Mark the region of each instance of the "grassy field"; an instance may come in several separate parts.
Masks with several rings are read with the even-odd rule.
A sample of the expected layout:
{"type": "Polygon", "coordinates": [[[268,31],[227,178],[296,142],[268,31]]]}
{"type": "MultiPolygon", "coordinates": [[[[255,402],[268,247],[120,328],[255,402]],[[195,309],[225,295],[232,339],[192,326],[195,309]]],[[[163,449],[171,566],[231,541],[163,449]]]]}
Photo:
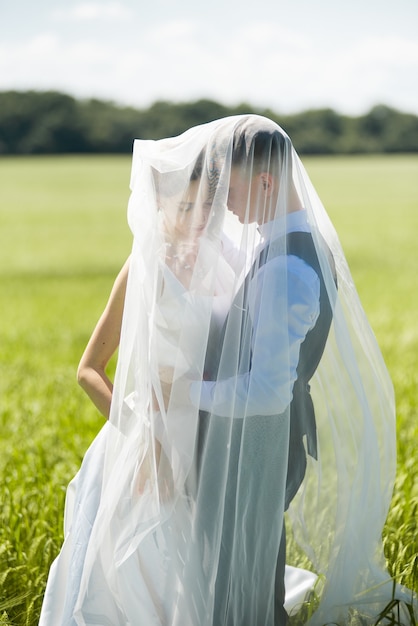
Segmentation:
{"type": "MultiPolygon", "coordinates": [[[[62,541],[62,513],[66,486],[103,421],[74,382],[78,361],[93,327],[105,303],[114,277],[130,250],[131,240],[126,221],[130,157],[50,157],[0,160],[0,477],[0,625],[36,625],[49,566],[62,541]]],[[[361,297],[391,373],[397,397],[398,427],[398,474],[392,504],[384,532],[385,549],[390,568],[398,580],[418,590],[418,462],[415,454],[418,436],[418,262],[417,245],[418,221],[418,156],[362,158],[310,158],[304,163],[339,233],[361,297]]]]}

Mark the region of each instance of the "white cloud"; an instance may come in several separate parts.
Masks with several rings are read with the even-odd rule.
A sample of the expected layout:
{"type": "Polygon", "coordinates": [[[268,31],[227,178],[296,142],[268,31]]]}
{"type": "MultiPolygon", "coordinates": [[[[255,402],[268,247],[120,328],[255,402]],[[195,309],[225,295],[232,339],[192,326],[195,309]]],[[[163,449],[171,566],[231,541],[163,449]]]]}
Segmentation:
{"type": "MultiPolygon", "coordinates": [[[[0,88],[56,88],[83,97],[99,97],[144,107],[157,99],[180,100],[207,97],[229,104],[246,101],[252,104],[285,112],[315,107],[332,107],[342,112],[359,113],[379,102],[418,112],[418,95],[410,78],[418,73],[418,43],[409,39],[367,37],[357,40],[346,40],[345,45],[335,46],[328,42],[313,41],[311,32],[304,35],[273,22],[257,21],[232,29],[226,37],[220,29],[216,34],[202,21],[185,18],[157,23],[150,27],[113,29],[114,37],[104,36],[99,28],[89,28],[87,32],[75,27],[73,37],[58,28],[25,40],[0,44],[0,88]]],[[[82,6],[87,16],[104,7],[121,7],[120,3],[100,3],[76,4],[80,16],[82,6]]]]}
{"type": "Polygon", "coordinates": [[[12,43],[0,45],[0,88],[7,89],[13,88],[18,89],[58,89],[79,95],[84,92],[85,96],[99,93],[106,79],[106,72],[111,68],[114,61],[114,51],[110,48],[93,40],[84,39],[65,44],[61,37],[48,33],[44,33],[26,42],[12,43]]]}
{"type": "Polygon", "coordinates": [[[254,46],[265,50],[274,47],[293,49],[306,49],[308,43],[305,37],[290,28],[283,27],[274,22],[256,21],[248,25],[243,26],[237,29],[235,38],[240,40],[250,46],[254,46]]]}
{"type": "Polygon", "coordinates": [[[175,20],[168,22],[161,23],[150,29],[146,35],[145,43],[154,43],[159,45],[164,50],[169,44],[181,44],[182,41],[197,38],[199,24],[194,20],[184,19],[182,20],[175,20]]]}
{"type": "Polygon", "coordinates": [[[105,20],[109,21],[116,20],[127,20],[131,15],[130,11],[122,4],[118,2],[105,2],[101,3],[97,2],[86,2],[78,4],[71,8],[57,10],[54,14],[54,17],[58,20],[63,21],[67,20],[74,21],[86,21],[105,20]]]}
{"type": "Polygon", "coordinates": [[[359,44],[354,52],[358,60],[365,59],[370,62],[377,62],[384,63],[390,66],[397,65],[403,67],[411,65],[418,65],[418,42],[414,40],[403,39],[396,37],[374,37],[366,39],[359,44]]]}
{"type": "Polygon", "coordinates": [[[343,111],[351,111],[358,112],[378,103],[384,103],[417,111],[418,101],[416,90],[411,90],[411,76],[418,74],[418,43],[412,40],[393,38],[364,37],[364,39],[354,42],[338,52],[322,58],[323,73],[318,73],[316,87],[319,93],[328,98],[330,102],[335,101],[335,107],[343,111]]]}

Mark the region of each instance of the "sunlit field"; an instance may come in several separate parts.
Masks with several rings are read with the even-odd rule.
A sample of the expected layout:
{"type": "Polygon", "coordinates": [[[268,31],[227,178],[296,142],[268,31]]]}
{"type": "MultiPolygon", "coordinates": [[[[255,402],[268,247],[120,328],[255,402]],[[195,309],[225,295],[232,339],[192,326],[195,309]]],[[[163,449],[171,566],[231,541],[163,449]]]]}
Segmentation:
{"type": "MultiPolygon", "coordinates": [[[[131,239],[126,220],[126,209],[129,193],[130,157],[59,157],[0,159],[0,602],[0,623],[15,626],[37,624],[48,569],[62,542],[63,509],[66,485],[77,469],[88,446],[104,422],[74,381],[77,365],[91,331],[104,306],[115,275],[130,251],[131,239]]],[[[305,165],[337,229],[363,303],[393,379],[397,399],[398,473],[392,503],[384,533],[385,550],[390,570],[397,580],[418,591],[418,315],[418,156],[334,157],[304,159],[305,165]]]]}

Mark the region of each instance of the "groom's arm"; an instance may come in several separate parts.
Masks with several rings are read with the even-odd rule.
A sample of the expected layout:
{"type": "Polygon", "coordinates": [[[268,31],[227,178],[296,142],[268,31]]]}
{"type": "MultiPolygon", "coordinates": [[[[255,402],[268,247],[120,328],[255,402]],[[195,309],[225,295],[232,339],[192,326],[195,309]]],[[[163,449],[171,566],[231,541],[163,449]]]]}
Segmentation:
{"type": "Polygon", "coordinates": [[[253,336],[251,348],[251,367],[248,372],[222,380],[212,381],[192,382],[189,392],[192,403],[200,409],[220,416],[238,418],[254,415],[272,415],[282,413],[291,402],[293,384],[297,377],[296,370],[299,358],[300,347],[310,329],[314,326],[319,314],[319,279],[314,270],[298,257],[290,256],[280,256],[270,261],[261,268],[249,285],[248,299],[253,330],[253,336]],[[283,288],[285,275],[288,289],[283,288]]]}

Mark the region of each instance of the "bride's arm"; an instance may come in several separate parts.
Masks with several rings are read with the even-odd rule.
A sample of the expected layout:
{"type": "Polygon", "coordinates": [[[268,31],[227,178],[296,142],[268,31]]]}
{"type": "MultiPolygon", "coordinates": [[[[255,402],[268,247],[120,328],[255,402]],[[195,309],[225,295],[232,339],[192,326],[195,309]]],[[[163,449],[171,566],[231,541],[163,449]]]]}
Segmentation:
{"type": "Polygon", "coordinates": [[[129,265],[129,258],[124,265],[116,279],[107,304],[94,330],[80,361],[77,372],[77,381],[88,395],[100,412],[108,419],[109,416],[113,385],[106,373],[106,366],[119,345],[123,311],[129,265]]]}

